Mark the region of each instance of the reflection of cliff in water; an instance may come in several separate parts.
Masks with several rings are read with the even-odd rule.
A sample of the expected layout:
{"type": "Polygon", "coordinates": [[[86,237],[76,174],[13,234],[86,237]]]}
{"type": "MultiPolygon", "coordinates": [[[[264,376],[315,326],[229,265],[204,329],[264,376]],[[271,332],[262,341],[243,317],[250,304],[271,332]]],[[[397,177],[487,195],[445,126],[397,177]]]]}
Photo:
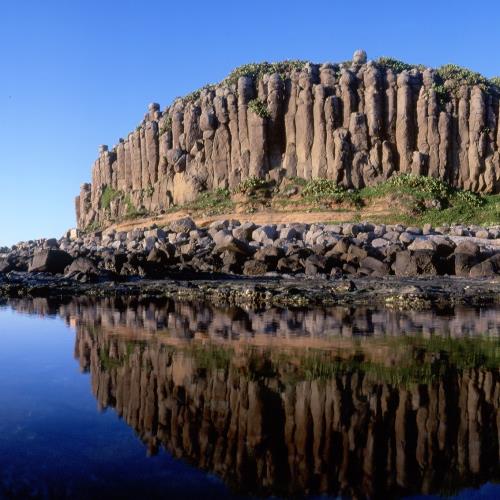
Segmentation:
{"type": "Polygon", "coordinates": [[[404,312],[342,309],[297,311],[275,309],[260,313],[239,309],[219,311],[210,307],[169,302],[97,302],[86,299],[62,305],[41,301],[12,303],[17,310],[59,314],[78,327],[75,353],[83,370],[90,371],[93,393],[102,407],[113,407],[138,434],[153,454],[162,445],[172,454],[221,476],[226,482],[242,492],[273,493],[327,492],[357,497],[384,497],[411,492],[448,492],[500,478],[499,461],[500,419],[500,383],[498,331],[500,321],[498,311],[458,309],[452,319],[429,312],[404,312]],[[445,330],[445,336],[397,336],[398,331],[430,331],[445,330]],[[264,337],[286,339],[273,349],[258,340],[264,337]],[[478,333],[479,327],[491,337],[466,338],[465,333],[478,333]],[[332,349],[313,349],[307,346],[322,347],[334,336],[332,349]],[[356,333],[370,334],[372,338],[346,339],[356,333]],[[313,342],[315,338],[326,339],[324,345],[313,342]],[[376,336],[384,328],[389,337],[376,336]]]}

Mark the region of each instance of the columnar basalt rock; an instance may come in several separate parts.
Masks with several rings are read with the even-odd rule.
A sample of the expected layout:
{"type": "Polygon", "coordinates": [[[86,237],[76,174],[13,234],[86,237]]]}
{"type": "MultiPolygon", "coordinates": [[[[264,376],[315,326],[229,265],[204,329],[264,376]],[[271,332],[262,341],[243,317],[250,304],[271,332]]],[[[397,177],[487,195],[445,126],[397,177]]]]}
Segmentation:
{"type": "Polygon", "coordinates": [[[76,210],[79,229],[98,224],[103,228],[112,220],[140,210],[157,213],[171,206],[193,200],[201,191],[219,188],[233,188],[244,179],[254,176],[263,177],[280,182],[283,177],[329,178],[347,187],[358,188],[377,183],[396,173],[410,173],[437,177],[457,187],[480,192],[500,192],[500,164],[499,89],[493,86],[442,81],[435,70],[416,67],[398,67],[367,60],[365,51],[357,51],[351,63],[290,65],[287,71],[272,71],[264,75],[242,71],[215,86],[209,86],[176,101],[162,111],[157,103],[152,103],[137,129],[111,149],[101,146],[92,170],[92,182],[82,186],[76,210]],[[112,206],[101,206],[101,195],[109,188],[118,192],[112,206]],[[261,113],[251,104],[256,98],[260,104],[261,113]]]}

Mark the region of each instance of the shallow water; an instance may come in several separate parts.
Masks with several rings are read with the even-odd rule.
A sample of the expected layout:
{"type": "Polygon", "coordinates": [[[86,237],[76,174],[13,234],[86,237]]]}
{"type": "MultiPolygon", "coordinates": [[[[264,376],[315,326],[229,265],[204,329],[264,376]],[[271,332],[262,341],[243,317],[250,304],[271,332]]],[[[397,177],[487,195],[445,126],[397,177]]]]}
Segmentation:
{"type": "Polygon", "coordinates": [[[330,496],[383,498],[431,495],[457,495],[461,498],[499,498],[500,382],[500,309],[457,308],[439,311],[397,311],[366,308],[274,309],[258,311],[159,300],[117,299],[93,300],[88,298],[61,302],[43,299],[13,300],[0,309],[0,498],[227,498],[257,496],[330,496]]]}

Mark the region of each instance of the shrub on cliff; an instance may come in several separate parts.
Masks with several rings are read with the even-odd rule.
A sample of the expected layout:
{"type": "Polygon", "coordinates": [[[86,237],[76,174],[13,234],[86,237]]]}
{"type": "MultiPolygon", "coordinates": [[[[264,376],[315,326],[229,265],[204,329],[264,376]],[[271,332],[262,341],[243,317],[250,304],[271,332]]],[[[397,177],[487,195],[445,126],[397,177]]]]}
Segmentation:
{"type": "Polygon", "coordinates": [[[418,64],[419,65],[405,63],[405,62],[389,57],[382,56],[376,61],[378,65],[387,68],[392,69],[396,73],[400,73],[403,71],[410,71],[414,69],[421,71],[425,71],[425,66],[418,64]]]}
{"type": "Polygon", "coordinates": [[[466,85],[473,86],[478,85],[486,91],[490,84],[485,77],[478,73],[454,64],[446,64],[437,69],[436,73],[439,78],[444,82],[448,81],[450,86],[449,89],[452,91],[457,90],[462,85],[466,85]]]}
{"type": "Polygon", "coordinates": [[[265,102],[260,99],[254,99],[248,102],[248,108],[258,116],[264,119],[269,117],[270,115],[269,111],[265,102]]]}
{"type": "Polygon", "coordinates": [[[255,193],[256,191],[269,188],[269,183],[264,179],[257,177],[250,177],[243,181],[235,188],[234,193],[240,193],[249,195],[255,193]]]}
{"type": "Polygon", "coordinates": [[[293,71],[303,69],[308,62],[304,60],[286,60],[281,62],[270,63],[266,61],[261,63],[251,63],[240,66],[234,69],[222,83],[228,85],[236,85],[240,77],[245,76],[251,77],[252,79],[257,80],[261,78],[266,74],[278,73],[283,79],[293,71]]]}
{"type": "Polygon", "coordinates": [[[120,197],[123,193],[108,186],[107,185],[103,192],[100,199],[100,207],[106,210],[110,208],[111,202],[120,197]]]}
{"type": "Polygon", "coordinates": [[[500,89],[500,76],[497,76],[490,79],[490,82],[499,89],[500,89]]]}
{"type": "Polygon", "coordinates": [[[160,136],[172,130],[172,117],[167,115],[163,120],[163,124],[161,126],[159,133],[160,136]]]}

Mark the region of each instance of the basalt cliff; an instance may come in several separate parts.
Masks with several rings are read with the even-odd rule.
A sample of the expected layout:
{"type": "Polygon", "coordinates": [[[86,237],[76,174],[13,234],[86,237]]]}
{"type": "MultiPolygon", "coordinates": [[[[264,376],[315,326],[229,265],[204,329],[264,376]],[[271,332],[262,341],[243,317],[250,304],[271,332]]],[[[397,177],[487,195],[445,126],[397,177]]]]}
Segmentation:
{"type": "Polygon", "coordinates": [[[377,183],[397,173],[411,173],[439,178],[456,187],[479,192],[500,192],[500,142],[499,109],[500,91],[498,79],[489,80],[477,74],[454,65],[446,65],[436,70],[407,64],[388,58],[368,62],[364,51],[357,51],[351,61],[338,64],[314,64],[302,61],[291,61],[245,65],[235,70],[221,84],[211,85],[175,101],[163,111],[154,102],[137,129],[111,149],[102,145],[92,170],[92,183],[83,185],[76,202],[78,228],[104,227],[114,220],[143,213],[160,213],[170,207],[192,201],[200,192],[223,188],[233,189],[242,181],[251,177],[265,178],[279,184],[284,177],[328,178],[345,187],[358,188],[377,183]]]}

